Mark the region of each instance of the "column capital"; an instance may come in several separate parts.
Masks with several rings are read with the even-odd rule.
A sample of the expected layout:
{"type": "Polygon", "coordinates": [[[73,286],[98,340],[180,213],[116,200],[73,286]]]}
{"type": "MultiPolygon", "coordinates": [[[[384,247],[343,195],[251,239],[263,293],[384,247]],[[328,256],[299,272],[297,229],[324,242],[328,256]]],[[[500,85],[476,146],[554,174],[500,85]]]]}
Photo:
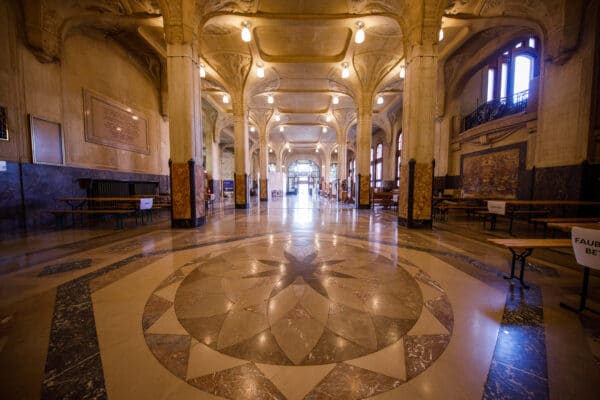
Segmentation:
{"type": "Polygon", "coordinates": [[[159,0],[160,7],[163,15],[163,22],[166,40],[167,44],[187,44],[192,45],[196,40],[196,33],[197,21],[195,8],[196,4],[196,0],[159,0]]]}

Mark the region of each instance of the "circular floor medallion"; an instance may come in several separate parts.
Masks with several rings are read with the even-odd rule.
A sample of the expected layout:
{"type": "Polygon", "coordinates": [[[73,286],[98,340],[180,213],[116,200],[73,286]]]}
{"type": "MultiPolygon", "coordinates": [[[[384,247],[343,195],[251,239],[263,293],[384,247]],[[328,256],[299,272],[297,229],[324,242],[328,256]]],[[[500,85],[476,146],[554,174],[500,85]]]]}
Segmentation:
{"type": "Polygon", "coordinates": [[[146,305],[143,322],[147,342],[152,351],[166,367],[192,384],[183,353],[180,362],[164,356],[165,348],[155,334],[168,334],[169,329],[160,328],[169,318],[179,324],[172,332],[188,338],[178,345],[184,348],[192,341],[231,358],[262,365],[307,367],[341,363],[347,368],[356,360],[398,346],[403,348],[405,373],[390,389],[422,372],[441,353],[448,343],[453,323],[451,307],[441,287],[430,277],[414,266],[410,272],[382,255],[336,238],[328,239],[321,236],[318,240],[313,237],[267,239],[238,247],[232,247],[227,251],[188,263],[166,279],[157,289],[146,305]],[[429,335],[416,325],[424,312],[437,319],[437,324],[445,326],[445,335],[429,335]],[[425,299],[422,288],[429,292],[425,299]],[[430,350],[434,353],[422,354],[430,350]]]}

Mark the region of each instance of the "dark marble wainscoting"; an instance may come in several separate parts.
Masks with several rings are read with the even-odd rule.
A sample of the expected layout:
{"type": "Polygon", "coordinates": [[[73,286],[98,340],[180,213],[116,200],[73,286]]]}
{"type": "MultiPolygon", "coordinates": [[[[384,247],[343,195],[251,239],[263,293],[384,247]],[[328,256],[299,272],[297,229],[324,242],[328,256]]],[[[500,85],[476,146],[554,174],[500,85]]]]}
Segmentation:
{"type": "Polygon", "coordinates": [[[80,180],[150,181],[159,183],[159,189],[162,194],[169,191],[169,177],[165,175],[144,174],[92,169],[24,163],[23,164],[8,162],[6,172],[0,173],[0,179],[4,186],[0,192],[0,239],[7,239],[23,232],[25,228],[29,230],[46,229],[54,223],[53,216],[45,211],[52,209],[61,208],[65,206],[54,199],[61,197],[78,197],[87,195],[86,188],[80,185],[80,180]]]}
{"type": "Polygon", "coordinates": [[[535,168],[535,178],[533,194],[535,199],[554,199],[561,200],[565,199],[576,200],[580,198],[582,179],[582,165],[573,165],[569,166],[541,168],[535,168]]]}

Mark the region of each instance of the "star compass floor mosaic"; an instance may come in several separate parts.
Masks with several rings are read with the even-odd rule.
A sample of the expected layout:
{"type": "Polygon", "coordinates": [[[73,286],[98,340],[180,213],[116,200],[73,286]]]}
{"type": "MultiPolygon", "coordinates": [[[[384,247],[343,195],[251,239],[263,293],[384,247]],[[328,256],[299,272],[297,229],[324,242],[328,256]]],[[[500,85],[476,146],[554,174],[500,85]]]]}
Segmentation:
{"type": "MultiPolygon", "coordinates": [[[[294,399],[337,399],[396,398],[434,389],[440,379],[447,382],[468,371],[471,381],[480,379],[482,390],[493,351],[504,299],[504,295],[459,272],[427,252],[374,243],[344,236],[320,234],[308,235],[275,234],[176,252],[112,285],[94,293],[99,345],[102,350],[108,396],[113,391],[122,399],[130,392],[139,398],[141,389],[156,399],[152,387],[162,393],[158,398],[294,399]],[[496,311],[482,315],[467,309],[477,305],[464,291],[474,295],[487,306],[493,303],[496,311]],[[140,375],[129,373],[129,386],[117,375],[125,366],[139,369],[140,375]],[[133,308],[124,312],[116,309],[112,295],[118,296],[133,308]],[[477,330],[460,328],[466,322],[478,324],[477,330]],[[119,330],[130,338],[119,338],[119,330]],[[470,371],[480,364],[481,371],[470,371]]],[[[451,390],[463,390],[459,384],[451,390]]]]}

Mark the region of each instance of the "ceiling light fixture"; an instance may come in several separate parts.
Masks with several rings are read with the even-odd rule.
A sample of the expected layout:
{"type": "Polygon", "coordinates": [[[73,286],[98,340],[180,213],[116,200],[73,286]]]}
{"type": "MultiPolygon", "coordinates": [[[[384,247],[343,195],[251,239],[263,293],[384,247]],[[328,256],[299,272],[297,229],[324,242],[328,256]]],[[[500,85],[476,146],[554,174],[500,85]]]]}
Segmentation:
{"type": "Polygon", "coordinates": [[[206,70],[204,64],[201,63],[200,66],[199,70],[199,74],[201,78],[205,78],[206,76],[206,70]]]}
{"type": "Polygon", "coordinates": [[[339,103],[339,96],[335,95],[332,100],[332,103],[336,105],[339,103]]]}
{"type": "Polygon", "coordinates": [[[380,105],[384,103],[384,98],[380,95],[379,95],[376,100],[376,103],[380,105]]]}
{"type": "Polygon", "coordinates": [[[444,33],[443,28],[440,28],[438,37],[439,41],[442,41],[444,38],[444,33]]]}
{"type": "Polygon", "coordinates": [[[345,79],[349,77],[350,73],[349,69],[348,64],[349,63],[346,62],[342,63],[342,72],[341,77],[345,79]]]}
{"type": "Polygon", "coordinates": [[[360,22],[356,22],[357,32],[356,30],[355,38],[355,42],[356,44],[360,44],[364,42],[365,38],[364,25],[365,27],[364,23],[359,21],[360,22]]]}
{"type": "Polygon", "coordinates": [[[228,104],[230,100],[229,96],[227,95],[229,94],[224,94],[222,98],[222,102],[225,104],[228,104]]]}
{"type": "Polygon", "coordinates": [[[241,33],[241,37],[244,42],[250,42],[251,40],[251,33],[249,28],[250,26],[250,22],[246,21],[243,21],[242,24],[242,28],[243,26],[241,33]]]}
{"type": "Polygon", "coordinates": [[[272,104],[274,103],[274,99],[272,95],[269,94],[267,100],[268,104],[272,104]]]}
{"type": "Polygon", "coordinates": [[[265,74],[264,68],[261,62],[256,64],[257,68],[256,75],[260,78],[264,78],[265,74]]]}

